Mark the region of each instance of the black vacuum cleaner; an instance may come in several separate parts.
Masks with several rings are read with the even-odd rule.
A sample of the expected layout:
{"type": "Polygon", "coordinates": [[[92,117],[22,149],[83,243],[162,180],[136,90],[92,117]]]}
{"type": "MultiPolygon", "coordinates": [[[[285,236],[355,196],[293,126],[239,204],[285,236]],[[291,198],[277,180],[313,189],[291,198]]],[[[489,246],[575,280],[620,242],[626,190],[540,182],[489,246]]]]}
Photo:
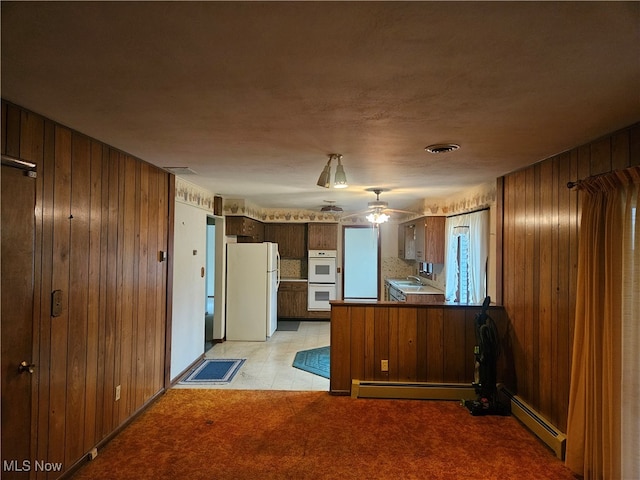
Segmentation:
{"type": "Polygon", "coordinates": [[[498,400],[497,385],[497,361],[500,351],[499,335],[493,319],[486,313],[490,303],[490,297],[486,296],[483,303],[481,313],[477,314],[474,321],[476,342],[474,349],[475,363],[475,369],[473,386],[477,395],[476,400],[467,400],[463,402],[472,415],[503,415],[508,414],[507,410],[498,400]]]}

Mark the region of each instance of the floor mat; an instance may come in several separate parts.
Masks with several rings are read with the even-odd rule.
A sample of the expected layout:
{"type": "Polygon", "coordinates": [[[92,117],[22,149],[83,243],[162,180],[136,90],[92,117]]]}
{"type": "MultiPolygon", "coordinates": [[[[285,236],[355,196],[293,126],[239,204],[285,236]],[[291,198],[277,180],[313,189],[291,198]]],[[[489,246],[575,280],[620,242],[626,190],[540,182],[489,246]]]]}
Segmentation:
{"type": "Polygon", "coordinates": [[[225,384],[230,383],[245,361],[245,359],[206,359],[201,362],[190,374],[178,383],[185,384],[225,384]]]}
{"type": "Polygon", "coordinates": [[[287,320],[280,320],[278,321],[277,330],[280,331],[298,331],[298,330],[300,323],[299,321],[287,320]]]}
{"type": "Polygon", "coordinates": [[[325,378],[330,378],[330,346],[316,348],[297,352],[293,363],[293,367],[321,376],[325,378]]]}

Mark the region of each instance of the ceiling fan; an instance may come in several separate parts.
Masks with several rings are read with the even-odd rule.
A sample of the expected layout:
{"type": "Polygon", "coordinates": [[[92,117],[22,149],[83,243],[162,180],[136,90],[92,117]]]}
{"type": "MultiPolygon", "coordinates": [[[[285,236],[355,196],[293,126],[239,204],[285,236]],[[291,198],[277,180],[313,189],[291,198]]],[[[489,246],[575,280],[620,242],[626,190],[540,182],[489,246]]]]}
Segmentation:
{"type": "Polygon", "coordinates": [[[413,214],[414,212],[403,210],[393,209],[388,207],[388,202],[380,200],[380,193],[387,191],[389,191],[389,189],[375,187],[373,188],[365,189],[376,194],[376,200],[374,201],[368,202],[368,209],[363,211],[341,217],[345,219],[350,217],[361,216],[365,215],[367,220],[373,224],[379,224],[388,221],[391,213],[400,213],[413,214]]]}
{"type": "Polygon", "coordinates": [[[339,213],[343,212],[343,208],[339,206],[335,205],[335,201],[327,200],[323,201],[329,204],[327,205],[322,206],[320,210],[321,212],[330,213],[339,213]]]}

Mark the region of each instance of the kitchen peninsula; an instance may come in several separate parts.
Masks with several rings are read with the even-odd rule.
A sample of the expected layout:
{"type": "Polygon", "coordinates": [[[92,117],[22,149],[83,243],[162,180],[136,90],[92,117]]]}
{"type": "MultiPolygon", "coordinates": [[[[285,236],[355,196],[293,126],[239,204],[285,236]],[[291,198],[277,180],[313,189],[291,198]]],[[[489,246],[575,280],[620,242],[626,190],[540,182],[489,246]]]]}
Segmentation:
{"type": "MultiPolygon", "coordinates": [[[[481,312],[481,305],[463,305],[450,303],[430,304],[414,304],[390,301],[331,301],[331,345],[330,394],[347,395],[351,393],[352,380],[369,381],[449,383],[465,383],[470,385],[474,379],[475,315],[481,312]]],[[[508,320],[503,307],[491,305],[487,311],[497,326],[503,350],[498,361],[498,381],[509,384],[512,376],[506,358],[511,356],[507,347],[508,320]]]]}

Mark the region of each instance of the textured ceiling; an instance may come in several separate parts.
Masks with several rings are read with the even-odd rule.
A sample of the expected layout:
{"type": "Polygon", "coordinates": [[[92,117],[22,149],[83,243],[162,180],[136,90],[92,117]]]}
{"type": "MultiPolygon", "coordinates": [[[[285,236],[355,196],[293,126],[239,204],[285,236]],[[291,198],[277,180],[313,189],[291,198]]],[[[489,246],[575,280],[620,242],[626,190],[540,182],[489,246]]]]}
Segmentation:
{"type": "Polygon", "coordinates": [[[377,187],[392,189],[381,197],[393,207],[405,208],[420,200],[445,198],[640,120],[640,2],[43,2],[2,2],[2,97],[159,166],[186,166],[198,173],[185,178],[225,197],[241,197],[263,207],[320,209],[325,200],[333,200],[350,211],[361,209],[374,197],[366,188],[377,187]],[[324,189],[315,185],[329,153],[341,153],[350,186],[346,190],[324,189]],[[455,141],[462,148],[447,154],[425,154],[425,145],[455,141]]]}

